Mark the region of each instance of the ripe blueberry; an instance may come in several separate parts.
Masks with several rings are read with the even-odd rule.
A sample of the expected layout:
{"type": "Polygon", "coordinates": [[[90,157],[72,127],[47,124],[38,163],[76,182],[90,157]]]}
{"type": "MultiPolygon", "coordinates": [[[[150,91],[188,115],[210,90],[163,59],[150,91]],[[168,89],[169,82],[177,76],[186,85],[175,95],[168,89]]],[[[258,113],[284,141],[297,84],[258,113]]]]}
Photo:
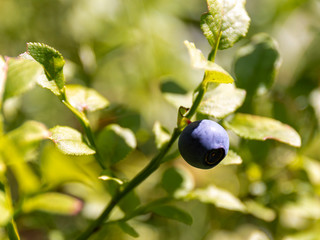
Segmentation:
{"type": "Polygon", "coordinates": [[[190,123],[182,132],[179,138],[178,145],[181,156],[191,165],[198,168],[204,169],[208,169],[213,167],[220,163],[227,153],[229,148],[229,139],[228,135],[226,131],[222,126],[215,122],[210,120],[201,120],[190,123]]]}

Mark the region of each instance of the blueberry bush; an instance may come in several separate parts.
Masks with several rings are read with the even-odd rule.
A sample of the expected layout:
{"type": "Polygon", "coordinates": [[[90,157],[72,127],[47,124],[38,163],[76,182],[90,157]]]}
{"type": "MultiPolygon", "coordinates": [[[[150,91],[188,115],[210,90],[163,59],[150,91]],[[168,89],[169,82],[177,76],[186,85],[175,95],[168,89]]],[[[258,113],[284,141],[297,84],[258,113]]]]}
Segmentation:
{"type": "Polygon", "coordinates": [[[99,240],[145,239],[224,240],[283,239],[287,240],[316,239],[320,233],[320,150],[320,111],[319,66],[320,62],[318,14],[320,6],[316,0],[288,1],[264,0],[186,0],[113,0],[69,1],[5,0],[0,3],[0,99],[0,239],[99,240]]]}

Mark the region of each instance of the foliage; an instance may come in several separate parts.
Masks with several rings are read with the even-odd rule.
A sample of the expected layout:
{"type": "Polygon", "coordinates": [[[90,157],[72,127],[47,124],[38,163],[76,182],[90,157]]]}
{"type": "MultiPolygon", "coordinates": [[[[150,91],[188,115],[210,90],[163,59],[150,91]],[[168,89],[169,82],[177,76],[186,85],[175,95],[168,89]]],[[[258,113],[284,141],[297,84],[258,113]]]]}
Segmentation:
{"type": "Polygon", "coordinates": [[[0,45],[0,239],[118,239],[220,239],[315,239],[319,236],[320,176],[319,150],[320,138],[319,49],[318,4],[315,0],[293,1],[214,0],[200,1],[139,0],[103,1],[13,1],[0,2],[1,37],[0,45]],[[193,169],[182,160],[175,142],[188,122],[209,118],[218,122],[228,130],[231,148],[223,161],[212,170],[193,169]],[[26,51],[21,47],[28,41],[26,51]]]}

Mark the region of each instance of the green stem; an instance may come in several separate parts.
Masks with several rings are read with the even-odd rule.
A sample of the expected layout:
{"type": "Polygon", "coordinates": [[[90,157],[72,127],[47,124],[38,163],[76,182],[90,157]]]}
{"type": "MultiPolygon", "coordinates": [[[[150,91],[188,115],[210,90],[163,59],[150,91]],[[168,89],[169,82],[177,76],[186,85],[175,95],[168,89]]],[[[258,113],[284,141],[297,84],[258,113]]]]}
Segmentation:
{"type": "Polygon", "coordinates": [[[198,88],[198,93],[192,105],[192,106],[188,112],[185,117],[188,119],[192,119],[191,118],[196,112],[202,100],[204,95],[205,95],[207,88],[206,84],[203,80],[198,88]]]}
{"type": "Polygon", "coordinates": [[[106,169],[106,168],[103,163],[103,160],[101,156],[97,150],[97,148],[94,140],[94,136],[90,126],[90,122],[89,121],[84,113],[79,111],[75,108],[63,97],[61,100],[64,105],[75,114],[75,115],[80,122],[84,130],[87,137],[88,141],[92,148],[94,148],[96,152],[95,155],[95,157],[102,169],[106,169]]]}
{"type": "Polygon", "coordinates": [[[216,44],[214,48],[210,53],[208,57],[208,60],[214,62],[215,60],[216,54],[218,50],[219,45],[222,33],[221,31],[217,39],[216,44]]]}
{"type": "Polygon", "coordinates": [[[159,152],[142,171],[137,174],[126,186],[123,190],[117,193],[112,199],[100,216],[93,222],[89,226],[76,240],[87,240],[91,234],[98,230],[101,225],[108,219],[109,215],[114,207],[118,204],[120,200],[141,183],[155,171],[157,170],[160,165],[162,160],[180,134],[180,130],[176,128],[173,133],[169,141],[159,152]]]}
{"type": "MultiPolygon", "coordinates": [[[[126,185],[124,189],[115,194],[107,206],[98,218],[89,225],[88,228],[75,240],[87,240],[94,232],[98,231],[101,226],[108,218],[110,214],[113,209],[120,201],[124,197],[132,190],[136,187],[141,183],[155,171],[156,171],[163,161],[166,155],[176,140],[179,136],[182,130],[177,127],[174,130],[169,141],[150,162],[147,166],[143,169],[126,185]]],[[[197,89],[198,93],[190,109],[185,117],[191,119],[196,112],[206,92],[207,88],[207,83],[203,80],[197,89]]]]}

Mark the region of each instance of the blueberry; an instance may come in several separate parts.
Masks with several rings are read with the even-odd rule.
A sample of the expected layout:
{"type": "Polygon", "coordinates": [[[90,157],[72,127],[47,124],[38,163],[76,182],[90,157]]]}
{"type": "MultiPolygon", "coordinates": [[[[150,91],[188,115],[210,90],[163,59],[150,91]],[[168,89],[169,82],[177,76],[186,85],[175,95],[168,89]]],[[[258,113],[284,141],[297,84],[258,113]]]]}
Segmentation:
{"type": "Polygon", "coordinates": [[[201,120],[190,123],[182,132],[179,139],[178,144],[179,150],[183,158],[191,165],[198,168],[204,169],[208,169],[213,167],[220,163],[227,153],[229,148],[229,139],[228,135],[226,131],[222,126],[215,122],[210,120],[201,120]]]}

